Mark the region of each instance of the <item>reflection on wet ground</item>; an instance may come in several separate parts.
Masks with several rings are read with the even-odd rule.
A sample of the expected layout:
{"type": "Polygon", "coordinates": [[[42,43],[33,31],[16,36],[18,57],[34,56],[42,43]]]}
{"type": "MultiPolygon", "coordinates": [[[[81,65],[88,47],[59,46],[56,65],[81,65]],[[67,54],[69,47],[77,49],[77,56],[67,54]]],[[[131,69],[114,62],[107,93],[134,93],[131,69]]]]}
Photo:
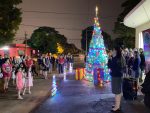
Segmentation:
{"type": "MultiPolygon", "coordinates": [[[[53,75],[53,79],[52,86],[53,86],[52,91],[52,95],[53,97],[48,98],[45,102],[40,105],[34,112],[35,113],[110,113],[111,106],[114,104],[114,96],[111,92],[111,90],[110,83],[106,83],[103,87],[96,87],[90,82],[84,80],[80,81],[75,80],[74,76],[74,72],[68,72],[65,74],[57,75],[53,75]],[[62,81],[61,82],[58,87],[57,81],[57,77],[58,78],[60,77],[62,81]]],[[[122,109],[121,113],[150,113],[143,104],[142,102],[141,104],[141,99],[137,100],[128,102],[123,100],[122,103],[122,109]]]]}

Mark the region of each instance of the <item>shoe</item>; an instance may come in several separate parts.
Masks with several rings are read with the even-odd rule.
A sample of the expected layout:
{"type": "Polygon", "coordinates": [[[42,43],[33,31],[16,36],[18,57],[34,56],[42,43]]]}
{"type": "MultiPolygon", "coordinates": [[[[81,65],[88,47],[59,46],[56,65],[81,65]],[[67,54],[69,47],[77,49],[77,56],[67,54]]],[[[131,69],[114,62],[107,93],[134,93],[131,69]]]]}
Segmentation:
{"type": "MultiPolygon", "coordinates": [[[[112,108],[116,107],[114,106],[116,105],[112,105],[112,108]]],[[[120,108],[121,110],[121,105],[120,108]]]]}
{"type": "Polygon", "coordinates": [[[20,100],[24,99],[21,97],[16,98],[19,100],[20,100]]]}
{"type": "Polygon", "coordinates": [[[121,111],[119,107],[117,110],[113,110],[112,108],[111,112],[116,113],[120,112],[121,111]]]}

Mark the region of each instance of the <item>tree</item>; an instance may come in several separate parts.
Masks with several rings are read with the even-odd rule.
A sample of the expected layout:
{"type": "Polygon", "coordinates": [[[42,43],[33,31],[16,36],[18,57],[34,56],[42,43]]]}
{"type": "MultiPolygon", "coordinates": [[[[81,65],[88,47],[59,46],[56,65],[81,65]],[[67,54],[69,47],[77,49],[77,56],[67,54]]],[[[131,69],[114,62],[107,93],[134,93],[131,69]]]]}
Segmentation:
{"type": "Polygon", "coordinates": [[[54,29],[56,28],[46,27],[41,27],[37,29],[33,32],[33,33],[30,39],[28,41],[27,39],[27,44],[31,47],[37,50],[40,50],[41,53],[49,53],[49,52],[54,54],[58,53],[59,54],[64,53],[68,54],[66,53],[71,53],[73,54],[78,52],[80,50],[76,48],[75,45],[71,44],[68,44],[67,42],[67,38],[63,35],[59,34],[59,32],[54,29]]]}
{"type": "Polygon", "coordinates": [[[58,50],[57,48],[58,46],[57,42],[58,43],[62,46],[63,46],[63,44],[67,42],[67,40],[64,36],[59,34],[60,33],[53,28],[49,27],[41,27],[35,30],[34,31],[30,39],[27,41],[28,45],[35,49],[40,50],[40,52],[45,53],[57,53],[57,49],[58,50]]]}
{"type": "Polygon", "coordinates": [[[100,75],[104,77],[103,79],[105,80],[105,81],[110,79],[110,75],[109,74],[107,65],[108,59],[107,52],[106,54],[106,49],[104,43],[103,37],[102,35],[102,31],[99,25],[99,21],[97,15],[95,19],[94,17],[95,22],[94,24],[94,28],[91,42],[90,43],[89,50],[87,58],[86,67],[86,78],[91,81],[93,81],[93,74],[92,72],[97,68],[101,68],[103,71],[103,75],[100,75]]]}
{"type": "Polygon", "coordinates": [[[73,54],[77,54],[81,52],[82,51],[78,49],[74,44],[70,44],[66,43],[64,47],[64,54],[68,54],[69,53],[73,54]]]}
{"type": "MultiPolygon", "coordinates": [[[[86,38],[87,40],[87,52],[89,49],[89,45],[92,38],[92,37],[94,26],[90,26],[88,27],[82,31],[81,47],[85,52],[86,50],[86,38]]],[[[108,49],[112,48],[112,46],[111,41],[112,43],[111,36],[109,34],[103,31],[102,30],[102,34],[104,38],[104,43],[107,49],[108,47],[108,49]]]]}
{"type": "Polygon", "coordinates": [[[2,45],[8,42],[14,41],[13,40],[15,35],[17,30],[18,30],[20,24],[22,19],[21,16],[22,12],[21,14],[21,9],[16,7],[18,6],[17,5],[23,2],[21,1],[23,0],[0,0],[0,45],[2,45]]]}
{"type": "Polygon", "coordinates": [[[114,33],[118,34],[120,36],[117,38],[122,38],[124,45],[128,47],[132,47],[133,48],[135,44],[134,45],[135,41],[135,30],[134,28],[130,28],[126,26],[122,23],[124,19],[124,18],[137,4],[142,0],[128,0],[126,1],[121,5],[124,9],[122,13],[118,16],[116,23],[115,21],[114,33]]]}

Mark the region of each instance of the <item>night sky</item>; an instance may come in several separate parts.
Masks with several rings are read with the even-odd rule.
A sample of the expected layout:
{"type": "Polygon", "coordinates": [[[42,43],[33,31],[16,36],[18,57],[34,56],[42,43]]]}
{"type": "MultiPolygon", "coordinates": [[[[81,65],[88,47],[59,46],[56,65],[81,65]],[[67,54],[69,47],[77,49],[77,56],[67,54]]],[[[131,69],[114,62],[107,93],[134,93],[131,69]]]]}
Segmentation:
{"type": "Polygon", "coordinates": [[[99,18],[101,25],[102,30],[103,30],[108,33],[113,37],[111,38],[116,38],[116,34],[115,36],[112,31],[114,26],[114,22],[115,22],[118,15],[122,10],[121,7],[121,3],[125,1],[126,0],[23,0],[23,3],[18,7],[21,7],[23,12],[23,20],[20,26],[20,28],[16,36],[16,41],[18,42],[22,42],[24,38],[24,33],[27,32],[29,38],[33,31],[33,30],[37,29],[40,26],[48,26],[57,28],[56,30],[60,31],[59,32],[67,37],[69,43],[74,43],[79,49],[81,44],[80,43],[81,35],[82,29],[83,29],[91,25],[93,25],[93,19],[95,15],[95,6],[97,5],[99,8],[99,18]]]}

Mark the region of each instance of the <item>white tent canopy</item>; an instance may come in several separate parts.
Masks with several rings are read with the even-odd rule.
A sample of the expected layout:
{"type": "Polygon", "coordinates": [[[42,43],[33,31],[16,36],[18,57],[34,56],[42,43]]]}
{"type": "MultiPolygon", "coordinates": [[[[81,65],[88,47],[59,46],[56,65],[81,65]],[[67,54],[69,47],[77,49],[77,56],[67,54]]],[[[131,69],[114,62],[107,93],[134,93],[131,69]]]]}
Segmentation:
{"type": "Polygon", "coordinates": [[[131,11],[130,12],[124,19],[124,24],[129,27],[135,28],[139,26],[148,22],[150,22],[150,0],[143,0],[131,11]]]}

